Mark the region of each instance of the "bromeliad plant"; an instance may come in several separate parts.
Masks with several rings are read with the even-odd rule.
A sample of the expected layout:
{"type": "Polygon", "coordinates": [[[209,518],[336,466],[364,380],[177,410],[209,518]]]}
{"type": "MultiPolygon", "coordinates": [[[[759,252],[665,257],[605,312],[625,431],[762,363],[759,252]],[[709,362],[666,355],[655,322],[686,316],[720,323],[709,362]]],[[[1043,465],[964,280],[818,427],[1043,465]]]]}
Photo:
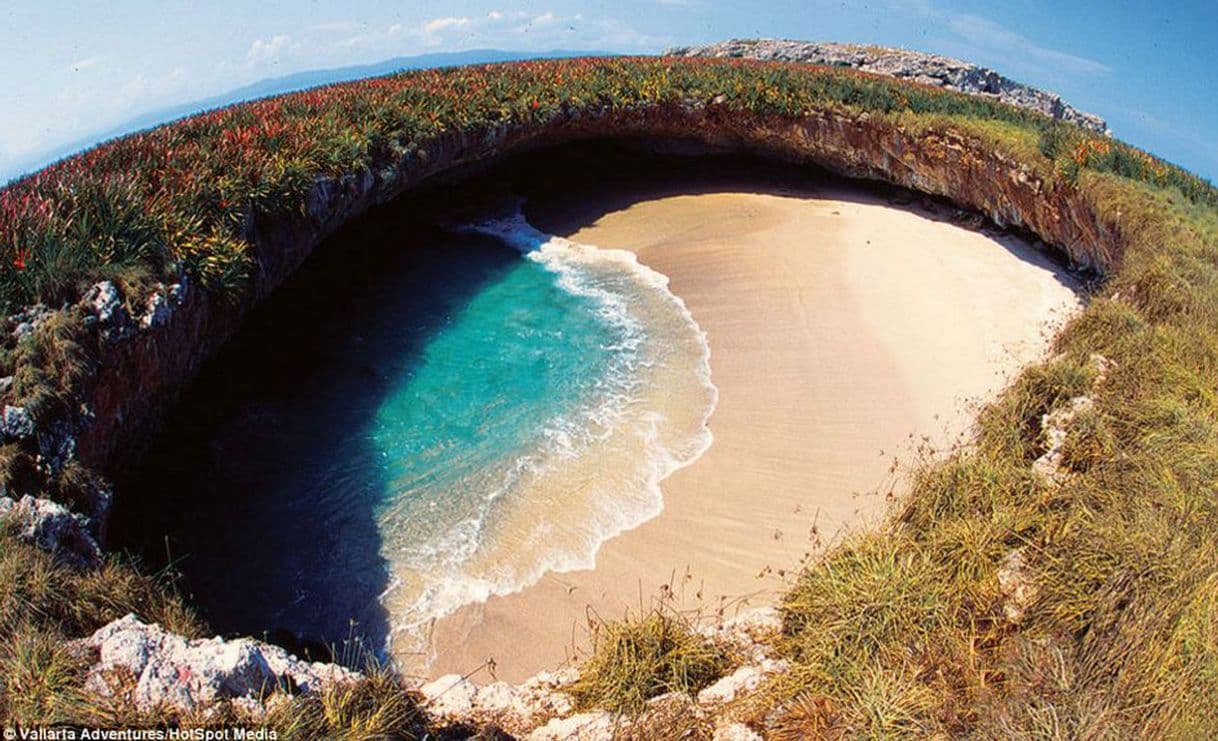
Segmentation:
{"type": "Polygon", "coordinates": [[[1004,122],[1040,138],[1042,151],[1066,178],[1075,179],[1080,169],[1095,169],[1182,191],[1190,200],[1216,204],[1218,195],[1207,182],[1126,145],[1003,104],[842,69],[729,60],[609,59],[590,58],[418,71],[319,88],[209,112],[104,144],[19,180],[0,191],[0,310],[40,302],[57,305],[76,296],[87,283],[107,276],[138,285],[186,270],[212,289],[230,295],[241,292],[252,272],[245,227],[251,214],[298,212],[317,177],[349,175],[424,148],[437,136],[451,132],[473,132],[506,123],[542,123],[568,111],[598,111],[689,102],[717,104],[764,115],[799,117],[816,110],[841,108],[887,114],[927,114],[1004,122]]]}

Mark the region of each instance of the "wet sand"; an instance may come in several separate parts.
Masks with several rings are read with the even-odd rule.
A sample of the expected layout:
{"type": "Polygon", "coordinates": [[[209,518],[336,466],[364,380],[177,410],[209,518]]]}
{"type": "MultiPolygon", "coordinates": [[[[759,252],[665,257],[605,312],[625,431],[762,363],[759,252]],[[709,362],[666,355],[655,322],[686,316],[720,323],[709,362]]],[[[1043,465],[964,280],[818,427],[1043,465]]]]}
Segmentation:
{"type": "Polygon", "coordinates": [[[684,606],[728,614],[773,602],[802,560],[849,530],[875,526],[920,442],[946,449],[967,432],[977,403],[995,395],[1021,366],[1042,356],[1054,331],[1079,305],[1073,282],[1054,263],[1018,239],[971,231],[930,212],[895,206],[848,183],[821,182],[762,191],[744,184],[689,192],[618,195],[608,213],[598,204],[586,219],[571,198],[602,199],[603,193],[530,202],[530,218],[538,227],[583,243],[633,250],[643,262],[667,276],[709,338],[712,378],[720,398],[710,423],[715,442],[702,458],[663,481],[665,509],[657,518],[604,544],[591,571],[550,574],[522,592],[464,608],[434,625],[430,674],[469,673],[493,657],[498,678],[515,682],[543,669],[554,669],[586,649],[588,615],[616,618],[644,606],[668,587],[684,606]]]}

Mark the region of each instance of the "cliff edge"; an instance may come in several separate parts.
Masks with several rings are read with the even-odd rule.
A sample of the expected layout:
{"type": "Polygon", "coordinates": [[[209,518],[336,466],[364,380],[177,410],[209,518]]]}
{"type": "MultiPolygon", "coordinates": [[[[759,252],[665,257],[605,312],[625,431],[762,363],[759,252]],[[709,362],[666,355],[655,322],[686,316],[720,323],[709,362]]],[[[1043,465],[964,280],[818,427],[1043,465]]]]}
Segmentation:
{"type": "Polygon", "coordinates": [[[666,51],[664,56],[735,58],[805,63],[858,69],[867,72],[905,79],[968,94],[990,97],[1011,105],[1036,111],[1055,119],[1075,124],[1085,129],[1106,134],[1110,133],[1106,121],[1098,116],[1075,109],[1056,94],[1040,90],[1010,79],[990,69],[948,57],[926,53],[886,47],[826,42],[808,42],[767,39],[734,39],[709,45],[673,48],[666,51]]]}

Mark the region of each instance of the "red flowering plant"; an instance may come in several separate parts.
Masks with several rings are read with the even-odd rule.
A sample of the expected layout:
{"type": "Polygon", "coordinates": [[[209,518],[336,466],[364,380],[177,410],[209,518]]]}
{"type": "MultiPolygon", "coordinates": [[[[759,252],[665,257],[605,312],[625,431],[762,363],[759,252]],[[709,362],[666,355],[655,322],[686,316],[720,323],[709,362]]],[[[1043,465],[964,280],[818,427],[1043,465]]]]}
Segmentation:
{"type": "MultiPolygon", "coordinates": [[[[849,70],[741,60],[634,58],[581,58],[413,71],[279,96],[212,111],[107,143],[7,185],[0,193],[0,250],[6,257],[0,273],[0,305],[7,310],[24,303],[65,300],[95,277],[110,273],[157,278],[183,268],[196,271],[212,289],[239,293],[249,273],[248,246],[242,231],[251,213],[298,212],[317,177],[346,175],[393,162],[451,131],[470,133],[512,122],[542,122],[569,110],[608,110],[693,101],[770,116],[801,117],[811,111],[842,107],[885,115],[926,114],[995,119],[1061,139],[1078,137],[1075,129],[1029,112],[989,101],[849,70]]],[[[1192,199],[1218,203],[1213,188],[1202,180],[1120,143],[1106,141],[1083,152],[1060,147],[1064,160],[1163,185],[1175,186],[1192,199]]]]}

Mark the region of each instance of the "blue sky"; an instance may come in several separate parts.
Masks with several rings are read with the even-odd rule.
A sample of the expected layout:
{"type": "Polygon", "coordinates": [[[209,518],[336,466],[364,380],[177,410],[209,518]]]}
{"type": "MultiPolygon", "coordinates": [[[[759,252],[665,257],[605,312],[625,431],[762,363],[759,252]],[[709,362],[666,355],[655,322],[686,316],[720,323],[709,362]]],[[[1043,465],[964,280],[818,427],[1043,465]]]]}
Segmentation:
{"type": "Polygon", "coordinates": [[[337,2],[134,0],[6,0],[0,7],[0,182],[38,154],[108,128],[149,110],[203,98],[258,80],[303,70],[369,63],[397,56],[478,48],[518,50],[586,49],[653,54],[670,45],[759,36],[885,44],[948,54],[990,66],[1016,79],[1061,93],[1072,105],[1107,117],[1116,135],[1218,181],[1218,68],[1212,54],[1218,43],[1218,4],[1212,0],[1171,0],[1153,3],[1129,0],[1014,0],[1006,3],[965,0],[806,0],[741,2],[725,0],[652,0],[499,2],[351,0],[337,2]]]}

